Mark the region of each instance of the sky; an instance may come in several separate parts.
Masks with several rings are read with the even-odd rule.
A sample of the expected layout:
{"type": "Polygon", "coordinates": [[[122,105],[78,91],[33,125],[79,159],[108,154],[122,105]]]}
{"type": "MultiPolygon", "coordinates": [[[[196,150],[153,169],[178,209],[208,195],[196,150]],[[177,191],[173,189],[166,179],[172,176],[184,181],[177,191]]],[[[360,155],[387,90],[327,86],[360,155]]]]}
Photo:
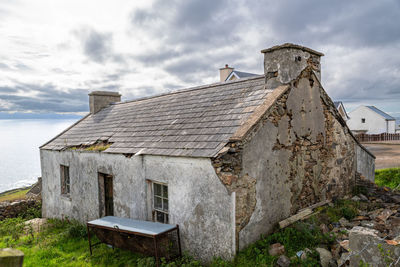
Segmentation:
{"type": "Polygon", "coordinates": [[[248,0],[221,1],[215,0],[148,1],[52,0],[8,0],[0,2],[0,113],[7,118],[7,114],[84,114],[88,112],[88,92],[96,90],[119,91],[126,100],[219,81],[218,69],[227,64],[241,71],[263,74],[263,57],[259,50],[289,42],[303,45],[324,53],[322,60],[322,84],[333,100],[343,101],[348,111],[362,104],[374,105],[395,117],[400,117],[400,0],[339,0],[335,1],[327,0],[278,1],[248,0]]]}

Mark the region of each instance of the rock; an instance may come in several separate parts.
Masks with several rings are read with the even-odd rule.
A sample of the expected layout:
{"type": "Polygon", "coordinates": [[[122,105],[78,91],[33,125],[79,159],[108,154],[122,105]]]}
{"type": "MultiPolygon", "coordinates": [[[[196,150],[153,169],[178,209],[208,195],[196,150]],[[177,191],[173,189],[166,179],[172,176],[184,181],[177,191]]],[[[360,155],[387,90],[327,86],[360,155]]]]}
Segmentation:
{"type": "Polygon", "coordinates": [[[394,195],[390,196],[390,197],[392,201],[392,202],[396,203],[400,203],[400,195],[394,195]]]}
{"type": "Polygon", "coordinates": [[[320,262],[322,267],[329,267],[329,263],[333,257],[332,256],[331,252],[324,248],[316,248],[316,251],[319,253],[320,257],[320,262]]]}
{"type": "Polygon", "coordinates": [[[276,264],[281,267],[288,267],[290,266],[290,262],[289,258],[284,255],[281,255],[277,261],[276,264]]]}
{"type": "Polygon", "coordinates": [[[325,225],[327,224],[321,224],[319,227],[322,233],[325,234],[329,232],[329,228],[325,225]]]}
{"type": "Polygon", "coordinates": [[[353,227],[354,225],[348,221],[348,220],[343,217],[339,220],[339,222],[340,224],[345,227],[353,227]]]}
{"type": "Polygon", "coordinates": [[[33,233],[35,233],[40,232],[47,227],[47,219],[45,218],[36,218],[29,220],[25,222],[26,228],[25,226],[25,230],[28,234],[32,228],[33,233]]]}
{"type": "Polygon", "coordinates": [[[359,200],[365,201],[369,201],[369,199],[365,196],[366,195],[360,194],[357,196],[361,199],[359,200]]]}
{"type": "Polygon", "coordinates": [[[0,249],[0,266],[5,267],[22,267],[23,263],[24,253],[21,251],[16,249],[8,248],[3,248],[5,249],[0,249]]]}
{"type": "Polygon", "coordinates": [[[285,249],[284,246],[279,243],[275,243],[275,244],[270,245],[269,250],[270,251],[268,251],[271,256],[275,256],[282,255],[285,253],[285,249]]]}
{"type": "Polygon", "coordinates": [[[372,221],[361,221],[361,225],[362,227],[373,228],[375,227],[375,223],[372,221]]]}
{"type": "Polygon", "coordinates": [[[282,255],[278,258],[277,263],[277,265],[281,267],[289,267],[291,262],[290,263],[290,259],[287,256],[283,255],[282,255]]]}
{"type": "Polygon", "coordinates": [[[337,244],[332,245],[330,249],[330,250],[332,254],[333,259],[338,260],[340,257],[340,253],[342,249],[341,248],[340,244],[337,243],[337,244]]]}
{"type": "Polygon", "coordinates": [[[371,219],[375,219],[384,209],[380,208],[380,209],[375,210],[368,213],[368,215],[371,219]]]}
{"type": "Polygon", "coordinates": [[[350,251],[349,244],[349,240],[344,240],[340,242],[339,241],[340,246],[347,251],[350,251]]]}
{"type": "Polygon", "coordinates": [[[331,259],[328,264],[329,267],[337,267],[338,266],[336,260],[332,259],[331,259]]]}
{"type": "Polygon", "coordinates": [[[342,253],[341,257],[337,262],[338,266],[341,267],[339,266],[344,266],[346,263],[347,261],[347,265],[350,261],[350,253],[342,253]]]}
{"type": "Polygon", "coordinates": [[[385,209],[374,219],[377,221],[387,222],[385,221],[394,213],[396,212],[394,211],[389,209],[385,209]]]}
{"type": "Polygon", "coordinates": [[[359,215],[361,216],[356,216],[356,217],[351,220],[353,221],[358,221],[367,220],[371,219],[367,216],[365,216],[359,215]]]}
{"type": "Polygon", "coordinates": [[[385,266],[393,262],[391,258],[397,260],[400,256],[400,247],[387,244],[383,239],[378,236],[379,232],[376,230],[363,227],[355,227],[350,231],[349,240],[349,247],[353,254],[350,260],[350,266],[359,266],[359,263],[362,262],[367,263],[372,266],[378,266],[376,267],[385,266]],[[390,254],[390,258],[386,256],[390,254]]]}

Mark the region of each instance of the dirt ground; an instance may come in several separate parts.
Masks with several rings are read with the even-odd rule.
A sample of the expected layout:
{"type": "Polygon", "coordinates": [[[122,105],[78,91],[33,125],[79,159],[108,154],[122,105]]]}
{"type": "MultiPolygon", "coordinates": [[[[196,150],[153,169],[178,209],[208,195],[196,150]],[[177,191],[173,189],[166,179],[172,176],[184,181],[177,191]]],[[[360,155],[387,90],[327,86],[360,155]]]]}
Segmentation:
{"type": "Polygon", "coordinates": [[[376,156],[376,169],[390,168],[395,167],[400,167],[400,142],[398,141],[393,141],[389,142],[385,142],[363,143],[363,147],[364,146],[376,156]]]}

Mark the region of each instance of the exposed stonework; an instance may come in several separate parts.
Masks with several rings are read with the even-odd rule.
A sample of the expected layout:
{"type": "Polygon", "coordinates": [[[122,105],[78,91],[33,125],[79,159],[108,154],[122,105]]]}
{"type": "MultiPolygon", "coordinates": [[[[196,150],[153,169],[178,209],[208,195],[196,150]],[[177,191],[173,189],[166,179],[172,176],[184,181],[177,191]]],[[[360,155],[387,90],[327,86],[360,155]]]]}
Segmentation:
{"type": "Polygon", "coordinates": [[[1,202],[0,205],[0,220],[3,220],[7,218],[13,218],[17,217],[28,210],[30,208],[36,207],[41,205],[41,200],[39,199],[28,199],[24,200],[20,200],[12,202],[1,202]]]}
{"type": "MultiPolygon", "coordinates": [[[[313,71],[313,66],[308,66],[297,79],[291,82],[291,87],[281,96],[276,101],[254,126],[247,133],[242,140],[229,143],[222,154],[213,160],[213,165],[218,176],[230,193],[236,192],[236,233],[238,238],[240,233],[248,224],[255,212],[259,217],[262,211],[256,209],[258,197],[265,190],[275,190],[270,188],[259,188],[260,192],[256,192],[257,184],[262,180],[256,175],[249,175],[248,169],[243,170],[243,150],[259,133],[263,127],[272,127],[267,133],[269,140],[274,140],[269,150],[261,151],[272,160],[267,160],[260,164],[267,166],[266,171],[274,169],[274,179],[281,179],[282,183],[275,191],[282,186],[288,188],[281,192],[282,202],[282,208],[279,215],[279,209],[272,211],[276,217],[273,221],[294,213],[301,209],[319,201],[340,197],[350,192],[354,180],[355,168],[355,147],[356,143],[346,127],[342,123],[341,118],[333,104],[320,85],[313,71]],[[288,196],[288,204],[284,199],[288,196]]],[[[275,201],[280,201],[272,197],[270,205],[275,205],[275,201]]],[[[268,177],[269,173],[264,172],[263,176],[268,177]]]]}
{"type": "Polygon", "coordinates": [[[256,190],[255,186],[256,182],[255,178],[251,177],[247,174],[242,174],[242,149],[243,147],[241,142],[232,142],[225,147],[227,147],[226,152],[220,156],[212,160],[213,167],[215,168],[217,174],[230,193],[234,192],[236,193],[235,214],[236,232],[237,238],[240,231],[248,222],[255,208],[256,202],[256,190]]]}

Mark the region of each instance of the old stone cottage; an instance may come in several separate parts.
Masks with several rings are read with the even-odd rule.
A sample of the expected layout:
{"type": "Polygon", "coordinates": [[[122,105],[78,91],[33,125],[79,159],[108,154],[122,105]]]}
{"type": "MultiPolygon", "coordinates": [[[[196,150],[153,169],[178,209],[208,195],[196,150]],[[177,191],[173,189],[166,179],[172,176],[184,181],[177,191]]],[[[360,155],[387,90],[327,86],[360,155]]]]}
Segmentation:
{"type": "Polygon", "coordinates": [[[90,94],[90,114],[41,147],[41,163],[43,182],[43,217],[67,217],[84,222],[106,215],[180,224],[183,248],[204,261],[218,255],[227,259],[272,229],[277,222],[316,202],[350,193],[357,171],[373,180],[374,156],[358,144],[320,83],[320,53],[308,48],[291,44],[285,44],[264,50],[264,74],[228,82],[223,82],[120,103],[120,95],[116,93],[94,92],[90,94]]]}

